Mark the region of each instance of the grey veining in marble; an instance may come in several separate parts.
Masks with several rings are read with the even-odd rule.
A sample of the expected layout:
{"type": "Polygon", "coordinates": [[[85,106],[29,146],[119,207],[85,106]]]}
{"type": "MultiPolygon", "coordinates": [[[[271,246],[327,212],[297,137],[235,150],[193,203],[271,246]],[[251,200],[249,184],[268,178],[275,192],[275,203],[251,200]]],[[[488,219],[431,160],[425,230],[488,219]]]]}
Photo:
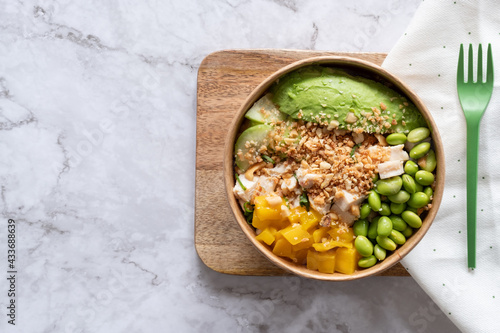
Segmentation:
{"type": "MultiPolygon", "coordinates": [[[[18,306],[16,327],[8,324],[3,309],[0,313],[0,332],[253,332],[453,332],[457,330],[411,278],[381,277],[350,283],[329,284],[292,277],[249,277],[221,275],[205,267],[198,258],[193,245],[196,96],[197,68],[204,57],[213,51],[235,48],[277,48],[389,52],[409,22],[420,1],[359,2],[274,0],[182,1],[98,1],[38,0],[0,1],[0,272],[6,271],[7,219],[17,221],[18,306]]],[[[0,306],[5,310],[7,285],[2,277],[0,284],[0,306]]]]}

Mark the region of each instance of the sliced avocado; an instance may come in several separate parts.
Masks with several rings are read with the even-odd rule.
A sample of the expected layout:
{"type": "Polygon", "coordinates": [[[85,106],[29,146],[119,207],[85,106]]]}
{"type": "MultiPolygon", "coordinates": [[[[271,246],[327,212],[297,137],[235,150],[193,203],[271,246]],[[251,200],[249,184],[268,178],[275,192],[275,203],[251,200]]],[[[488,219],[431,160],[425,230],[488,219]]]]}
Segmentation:
{"type": "Polygon", "coordinates": [[[351,130],[360,128],[369,133],[375,133],[408,132],[416,127],[426,126],[425,120],[416,107],[405,97],[381,83],[361,77],[351,75],[343,71],[327,67],[315,66],[308,66],[288,74],[281,78],[271,89],[274,94],[273,101],[281,111],[296,119],[326,124],[336,121],[339,128],[351,130]],[[376,122],[371,116],[380,118],[376,122]],[[374,109],[378,113],[374,115],[374,109]]]}
{"type": "Polygon", "coordinates": [[[287,114],[280,112],[274,104],[272,100],[272,94],[268,93],[257,101],[247,112],[244,116],[251,121],[251,124],[257,124],[272,123],[278,121],[282,121],[287,118],[287,114]]]}
{"type": "Polygon", "coordinates": [[[242,171],[246,171],[250,165],[248,159],[244,156],[250,153],[251,157],[255,157],[259,155],[258,150],[263,145],[268,146],[270,142],[269,134],[273,131],[273,126],[266,124],[262,124],[260,125],[252,126],[241,133],[236,142],[234,151],[236,164],[242,171]],[[254,150],[251,154],[250,151],[253,148],[254,150]]]}

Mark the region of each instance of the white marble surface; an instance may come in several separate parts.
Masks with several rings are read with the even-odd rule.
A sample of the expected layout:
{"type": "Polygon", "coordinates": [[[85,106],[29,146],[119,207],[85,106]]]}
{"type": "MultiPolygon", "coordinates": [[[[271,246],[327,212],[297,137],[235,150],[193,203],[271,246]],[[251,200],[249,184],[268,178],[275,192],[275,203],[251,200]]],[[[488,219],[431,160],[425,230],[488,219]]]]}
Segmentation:
{"type": "Polygon", "coordinates": [[[17,221],[17,326],[7,325],[7,279],[0,278],[0,332],[12,332],[306,332],[456,332],[455,327],[411,278],[379,277],[351,283],[325,283],[290,277],[248,277],[221,275],[205,267],[198,258],[193,245],[196,96],[196,70],[204,57],[215,50],[237,48],[280,48],[388,52],[405,30],[420,1],[375,2],[264,0],[193,1],[94,1],[0,0],[0,179],[1,185],[0,254],[0,277],[7,273],[7,219],[17,221]]]}

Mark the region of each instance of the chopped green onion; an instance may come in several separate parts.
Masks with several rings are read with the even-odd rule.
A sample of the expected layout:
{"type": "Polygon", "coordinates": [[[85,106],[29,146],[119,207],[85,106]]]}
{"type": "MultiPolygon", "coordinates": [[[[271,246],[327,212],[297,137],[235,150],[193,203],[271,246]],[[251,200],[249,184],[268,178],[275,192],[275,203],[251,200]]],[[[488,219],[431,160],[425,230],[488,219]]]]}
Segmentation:
{"type": "Polygon", "coordinates": [[[270,157],[266,155],[262,155],[263,160],[264,160],[269,163],[275,164],[275,161],[270,157]]]}
{"type": "Polygon", "coordinates": [[[243,190],[246,191],[247,189],[243,184],[239,178],[239,176],[236,172],[235,174],[235,177],[237,181],[243,190]]]}
{"type": "Polygon", "coordinates": [[[254,205],[253,205],[248,201],[246,202],[245,202],[243,206],[244,208],[245,213],[253,213],[254,209],[254,205]],[[250,207],[250,208],[248,207],[249,205],[250,207]]]}
{"type": "Polygon", "coordinates": [[[355,156],[354,156],[356,149],[362,144],[360,143],[355,145],[354,145],[350,153],[350,157],[354,159],[356,162],[357,160],[355,156]]]}
{"type": "Polygon", "coordinates": [[[305,207],[309,212],[310,207],[310,203],[306,192],[303,192],[300,197],[300,206],[301,206],[305,207]]]}

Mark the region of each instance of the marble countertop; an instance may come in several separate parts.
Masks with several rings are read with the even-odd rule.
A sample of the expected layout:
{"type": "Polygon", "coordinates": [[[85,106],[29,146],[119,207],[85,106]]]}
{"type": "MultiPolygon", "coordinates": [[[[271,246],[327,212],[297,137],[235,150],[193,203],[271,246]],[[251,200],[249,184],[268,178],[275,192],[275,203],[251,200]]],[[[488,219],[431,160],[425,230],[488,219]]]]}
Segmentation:
{"type": "Polygon", "coordinates": [[[104,2],[96,1],[11,1],[0,1],[0,176],[1,182],[0,271],[7,276],[8,219],[16,221],[16,326],[7,323],[7,279],[0,279],[0,332],[321,332],[454,332],[458,330],[410,277],[377,277],[350,283],[326,283],[291,277],[252,277],[221,275],[204,266],[194,250],[194,182],[197,67],[206,55],[217,50],[239,48],[273,48],[389,52],[408,25],[420,1],[358,2],[330,1],[265,0],[104,2]]]}

